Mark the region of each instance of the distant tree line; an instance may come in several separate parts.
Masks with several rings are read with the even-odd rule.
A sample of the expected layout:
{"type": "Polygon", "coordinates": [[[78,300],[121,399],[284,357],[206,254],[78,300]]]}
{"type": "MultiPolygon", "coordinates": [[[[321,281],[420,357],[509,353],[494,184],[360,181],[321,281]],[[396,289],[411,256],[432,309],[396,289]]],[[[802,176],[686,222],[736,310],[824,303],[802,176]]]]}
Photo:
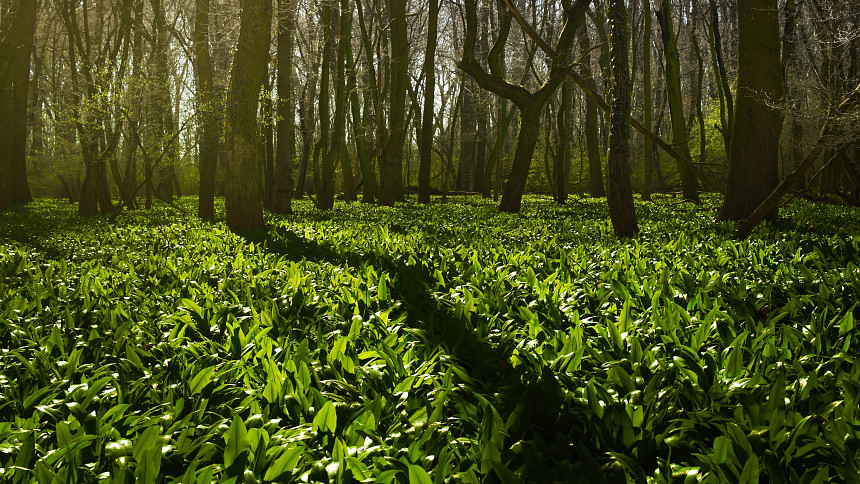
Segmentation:
{"type": "Polygon", "coordinates": [[[789,192],[823,201],[860,203],[860,151],[856,86],[860,81],[860,3],[852,0],[447,0],[0,0],[0,209],[38,195],[65,196],[78,204],[80,215],[109,214],[189,193],[199,194],[199,217],[213,219],[215,196],[225,195],[227,223],[234,230],[263,229],[263,210],[289,214],[292,199],[312,196],[319,210],[332,209],[335,199],[392,205],[414,192],[423,204],[434,194],[474,193],[499,200],[499,210],[517,212],[527,191],[550,193],[562,205],[574,192],[607,197],[616,234],[629,237],[638,231],[632,194],[649,200],[654,192],[679,192],[684,199],[697,203],[702,189],[725,194],[719,219],[737,221],[776,217],[778,205],[768,198],[789,192]]]}

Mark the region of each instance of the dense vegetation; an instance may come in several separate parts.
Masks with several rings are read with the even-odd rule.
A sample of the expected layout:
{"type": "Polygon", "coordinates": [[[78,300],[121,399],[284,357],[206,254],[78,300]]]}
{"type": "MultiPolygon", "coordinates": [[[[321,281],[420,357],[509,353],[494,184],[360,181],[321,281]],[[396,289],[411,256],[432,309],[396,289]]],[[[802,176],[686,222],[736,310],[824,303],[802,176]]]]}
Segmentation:
{"type": "MultiPolygon", "coordinates": [[[[211,224],[161,206],[152,211],[125,211],[114,224],[74,217],[75,206],[45,199],[0,214],[0,467],[8,482],[207,482],[306,481],[355,482],[599,482],[858,482],[860,455],[860,352],[857,345],[860,292],[860,212],[799,202],[785,211],[777,229],[762,226],[748,242],[731,240],[732,225],[712,222],[720,200],[708,197],[700,207],[664,198],[650,204],[637,203],[642,233],[634,240],[613,237],[604,202],[592,198],[561,208],[548,198],[528,197],[521,214],[504,214],[477,196],[427,208],[409,203],[392,208],[340,203],[327,213],[300,202],[293,216],[268,216],[269,232],[248,240],[231,234],[223,223],[211,224]]],[[[196,200],[180,201],[191,211],[196,200]]]]}

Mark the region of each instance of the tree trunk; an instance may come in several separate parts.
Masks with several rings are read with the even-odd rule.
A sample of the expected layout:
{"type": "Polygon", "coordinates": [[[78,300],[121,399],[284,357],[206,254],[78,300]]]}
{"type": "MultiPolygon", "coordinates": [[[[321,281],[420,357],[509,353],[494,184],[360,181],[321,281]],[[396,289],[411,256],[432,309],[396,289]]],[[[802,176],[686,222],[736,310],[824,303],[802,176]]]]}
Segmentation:
{"type": "MultiPolygon", "coordinates": [[[[509,212],[519,212],[540,125],[540,114],[543,107],[564,79],[564,74],[567,69],[565,61],[576,32],[582,24],[589,0],[577,0],[573,6],[565,8],[566,20],[552,55],[553,60],[549,75],[539,90],[533,94],[521,86],[510,83],[498,75],[498,69],[494,69],[493,52],[497,52],[498,40],[491,51],[489,65],[495,72],[487,73],[475,57],[474,52],[477,30],[476,0],[466,0],[466,10],[467,29],[463,58],[460,63],[460,67],[474,78],[478,85],[512,101],[520,108],[521,114],[520,128],[511,172],[499,205],[499,210],[509,212]]],[[[507,4],[509,10],[513,11],[513,5],[507,4]]]]}
{"type": "Polygon", "coordinates": [[[406,0],[389,0],[391,57],[390,62],[390,77],[391,75],[389,121],[390,129],[381,178],[379,198],[379,204],[390,206],[395,202],[403,199],[402,181],[403,149],[406,136],[405,113],[408,77],[408,46],[406,16],[406,0]]]}
{"type": "MultiPolygon", "coordinates": [[[[666,65],[665,69],[666,85],[672,130],[672,143],[674,147],[686,159],[690,159],[682,101],[680,75],[680,63],[677,45],[677,36],[674,31],[673,21],[671,17],[670,4],[669,0],[664,0],[658,13],[658,19],[661,26],[666,65]]],[[[677,165],[679,173],[683,195],[686,200],[698,203],[699,199],[697,179],[695,173],[685,164],[678,161],[677,165]]]]}
{"type": "MultiPolygon", "coordinates": [[[[745,0],[739,4],[738,47],[738,78],[737,103],[731,138],[728,188],[718,219],[739,221],[747,218],[768,196],[778,184],[779,137],[782,125],[781,113],[777,107],[782,98],[782,86],[780,56],[780,39],[777,4],[777,0],[745,0]]],[[[777,217],[777,211],[775,207],[766,217],[772,221],[777,217]]]]}
{"type": "Polygon", "coordinates": [[[288,0],[278,0],[278,37],[277,56],[278,60],[277,73],[277,91],[278,95],[277,110],[277,148],[275,162],[275,174],[271,190],[270,210],[275,213],[286,214],[292,213],[291,203],[293,187],[292,171],[292,163],[295,141],[295,109],[293,99],[293,86],[292,81],[293,65],[292,61],[294,53],[293,42],[294,14],[293,9],[296,5],[288,0]]]}
{"type": "Polygon", "coordinates": [[[565,80],[561,88],[561,101],[557,115],[557,133],[558,143],[557,152],[554,158],[553,169],[554,195],[558,204],[562,205],[566,203],[568,193],[567,192],[571,155],[569,134],[572,130],[572,125],[570,117],[571,103],[571,88],[570,81],[565,80]]]}
{"type": "Polygon", "coordinates": [[[272,4],[266,1],[243,0],[240,24],[240,32],[231,74],[231,82],[227,104],[227,163],[225,203],[227,224],[231,231],[236,232],[265,229],[261,204],[262,198],[256,178],[258,164],[256,144],[257,136],[257,112],[260,90],[266,76],[272,21],[272,4]]]}
{"type": "MultiPolygon", "coordinates": [[[[643,55],[643,113],[642,117],[644,126],[649,130],[653,129],[652,122],[652,112],[653,108],[652,104],[651,81],[651,31],[652,29],[651,18],[652,13],[650,3],[651,0],[643,0],[642,6],[644,23],[642,47],[643,55]]],[[[650,200],[652,191],[652,156],[651,141],[645,136],[643,136],[643,179],[642,196],[643,200],[650,200]]]]}
{"type": "Polygon", "coordinates": [[[339,151],[338,147],[332,145],[331,135],[330,102],[330,73],[332,64],[334,25],[332,19],[333,5],[323,2],[320,26],[323,30],[324,37],[319,92],[319,107],[320,137],[317,141],[313,160],[315,193],[317,197],[317,208],[321,210],[328,210],[334,207],[334,180],[335,164],[339,151]]]}
{"type": "Polygon", "coordinates": [[[207,220],[214,220],[214,204],[215,188],[218,154],[219,127],[214,90],[212,61],[209,49],[209,14],[210,0],[197,0],[195,16],[194,51],[196,63],[198,87],[198,116],[200,120],[199,165],[198,217],[207,220]]]}
{"type": "Polygon", "coordinates": [[[475,139],[477,127],[476,124],[474,93],[472,87],[472,83],[467,78],[464,84],[464,89],[463,102],[460,114],[461,119],[460,124],[461,137],[460,150],[460,157],[457,172],[456,190],[461,191],[467,191],[470,187],[469,181],[472,177],[472,173],[475,160],[475,139]]]}
{"type": "Polygon", "coordinates": [[[345,69],[347,49],[347,40],[351,34],[351,11],[348,0],[341,0],[338,21],[339,32],[337,42],[335,81],[335,110],[331,146],[337,150],[337,158],[340,162],[344,197],[346,201],[356,201],[355,188],[351,162],[347,155],[346,144],[346,134],[345,125],[347,112],[346,79],[345,69]]]}
{"type": "MultiPolygon", "coordinates": [[[[356,152],[362,177],[362,203],[372,203],[376,200],[377,187],[376,176],[368,148],[368,137],[366,127],[370,105],[371,96],[365,93],[364,112],[362,116],[362,107],[358,94],[354,54],[352,49],[351,36],[348,36],[343,40],[346,44],[346,55],[348,75],[347,83],[352,119],[352,126],[356,152]]],[[[361,0],[356,1],[358,5],[361,0]]]]}
{"type": "Polygon", "coordinates": [[[28,183],[26,162],[27,118],[31,56],[34,39],[38,2],[31,0],[16,1],[15,11],[6,13],[12,19],[7,21],[8,28],[0,39],[0,210],[12,203],[26,203],[32,200],[28,183]]]}
{"type": "MultiPolygon", "coordinates": [[[[606,195],[602,172],[602,162],[600,154],[600,148],[597,107],[595,101],[586,97],[585,135],[589,169],[589,192],[592,197],[602,197],[606,195]]],[[[596,89],[595,83],[590,65],[590,53],[591,47],[587,30],[583,29],[580,35],[581,50],[587,53],[582,62],[582,76],[592,90],[596,89]]]]}
{"type": "Polygon", "coordinates": [[[608,174],[608,193],[607,200],[614,232],[617,237],[634,237],[638,232],[638,225],[635,212],[629,173],[629,130],[628,119],[630,111],[629,74],[628,65],[627,12],[623,0],[609,0],[607,13],[610,30],[610,52],[612,75],[612,106],[607,174],[608,174]]]}
{"type": "Polygon", "coordinates": [[[425,204],[430,203],[430,186],[433,134],[433,116],[435,96],[435,54],[437,39],[439,0],[429,0],[428,35],[423,67],[425,82],[424,105],[423,109],[419,168],[418,187],[418,202],[425,204]]]}

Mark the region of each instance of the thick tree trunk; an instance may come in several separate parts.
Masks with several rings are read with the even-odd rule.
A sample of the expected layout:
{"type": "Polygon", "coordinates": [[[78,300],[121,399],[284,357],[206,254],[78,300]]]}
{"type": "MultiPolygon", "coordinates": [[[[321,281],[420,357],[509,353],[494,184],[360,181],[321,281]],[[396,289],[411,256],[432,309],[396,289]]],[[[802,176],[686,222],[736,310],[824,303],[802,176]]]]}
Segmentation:
{"type": "Polygon", "coordinates": [[[418,202],[425,204],[430,203],[430,186],[433,136],[434,132],[433,119],[435,92],[435,54],[437,39],[439,0],[429,0],[428,35],[423,67],[425,82],[424,105],[423,109],[419,168],[418,187],[418,202]]]}
{"type": "Polygon", "coordinates": [[[292,163],[295,141],[295,105],[293,101],[293,87],[292,80],[293,66],[292,62],[293,54],[294,3],[288,0],[278,0],[277,5],[278,9],[277,84],[278,101],[277,106],[277,148],[275,160],[275,172],[271,190],[270,210],[275,213],[287,214],[292,213],[291,203],[293,187],[292,171],[292,163]]]}
{"type": "Polygon", "coordinates": [[[406,16],[406,0],[389,0],[391,57],[390,64],[390,74],[391,78],[389,122],[390,128],[383,169],[381,174],[379,200],[380,205],[392,205],[396,201],[403,199],[402,181],[403,149],[406,136],[405,115],[408,75],[408,46],[406,16]]]}
{"type": "MultiPolygon", "coordinates": [[[[677,45],[677,40],[672,19],[669,0],[663,0],[658,16],[661,26],[666,65],[665,69],[666,85],[672,130],[672,143],[674,147],[686,159],[690,159],[684,115],[681,91],[680,72],[680,62],[677,45]]],[[[682,192],[685,199],[699,203],[698,184],[695,173],[685,164],[678,161],[677,165],[681,181],[682,192]]]]}
{"type": "Polygon", "coordinates": [[[4,19],[7,23],[8,27],[0,41],[0,210],[12,203],[26,203],[32,200],[28,184],[26,159],[27,119],[31,57],[38,7],[36,0],[21,0],[15,2],[14,11],[6,13],[12,20],[4,19]]]}
{"type": "Polygon", "coordinates": [[[261,204],[262,198],[256,176],[258,164],[256,144],[257,136],[257,113],[260,89],[267,74],[267,63],[271,33],[272,7],[270,2],[259,2],[255,0],[243,0],[240,24],[240,32],[231,74],[231,82],[227,104],[227,163],[225,203],[227,226],[234,232],[265,229],[261,204]]]}
{"type": "Polygon", "coordinates": [[[609,0],[607,13],[611,35],[610,53],[612,74],[612,111],[611,115],[608,162],[608,193],[607,200],[614,232],[617,237],[634,237],[638,232],[638,225],[635,212],[629,173],[629,128],[628,121],[630,110],[629,76],[627,48],[628,43],[627,32],[627,13],[623,0],[609,0]]]}
{"type": "Polygon", "coordinates": [[[521,117],[520,128],[510,174],[504,188],[498,210],[505,212],[517,213],[520,209],[530,167],[540,129],[540,116],[542,105],[534,107],[521,106],[521,117]]]}
{"type": "MultiPolygon", "coordinates": [[[[731,138],[728,189],[718,219],[739,221],[747,218],[768,196],[778,184],[779,138],[782,126],[782,116],[777,106],[782,98],[782,86],[780,56],[780,39],[777,4],[777,0],[745,0],[739,4],[738,47],[738,78],[737,103],[731,138]]],[[[776,218],[777,211],[775,207],[766,217],[772,220],[776,218]]]]}

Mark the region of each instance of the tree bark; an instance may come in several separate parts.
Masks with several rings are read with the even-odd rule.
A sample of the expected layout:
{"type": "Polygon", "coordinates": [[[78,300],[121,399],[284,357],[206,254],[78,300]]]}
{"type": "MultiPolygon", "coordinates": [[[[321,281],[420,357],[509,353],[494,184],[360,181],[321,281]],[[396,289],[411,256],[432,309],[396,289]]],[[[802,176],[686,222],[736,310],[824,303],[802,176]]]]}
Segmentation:
{"type": "Polygon", "coordinates": [[[291,203],[293,187],[292,171],[292,161],[295,144],[295,104],[293,100],[293,86],[292,81],[294,48],[293,43],[294,15],[293,9],[296,5],[288,0],[278,0],[278,10],[277,83],[278,100],[277,105],[277,144],[275,162],[275,173],[271,191],[270,210],[275,213],[286,214],[292,213],[291,203]]]}
{"type": "Polygon", "coordinates": [[[318,97],[320,129],[320,135],[314,151],[313,164],[314,187],[317,198],[316,203],[317,208],[321,210],[328,210],[334,207],[334,180],[335,164],[338,154],[338,147],[332,146],[331,142],[330,95],[330,74],[332,62],[334,28],[332,20],[332,5],[328,3],[323,3],[322,8],[320,26],[323,30],[324,38],[319,90],[318,97]]]}
{"type": "MultiPolygon", "coordinates": [[[[778,105],[782,98],[782,85],[780,55],[780,37],[777,4],[777,0],[746,0],[739,4],[738,47],[738,78],[737,101],[730,148],[729,173],[727,192],[718,219],[739,221],[747,218],[778,185],[779,140],[782,126],[782,118],[778,105]]],[[[775,220],[778,212],[775,208],[766,218],[775,220]]]]}
{"type": "Polygon", "coordinates": [[[335,88],[335,110],[331,146],[337,150],[337,157],[341,167],[343,193],[346,201],[356,201],[354,179],[351,162],[347,155],[346,144],[346,132],[345,127],[347,112],[346,77],[345,70],[348,38],[351,34],[351,12],[349,0],[341,0],[337,24],[339,29],[336,53],[335,88]]]}
{"type": "Polygon", "coordinates": [[[390,206],[396,201],[403,199],[402,181],[403,149],[406,136],[405,113],[408,76],[408,46],[406,16],[406,0],[388,0],[389,5],[391,54],[390,65],[390,100],[389,123],[390,129],[383,168],[381,172],[379,204],[390,206]]]}
{"type": "MultiPolygon", "coordinates": [[[[595,101],[586,96],[585,136],[589,170],[589,192],[592,197],[602,197],[606,195],[603,179],[598,124],[597,106],[595,101]]],[[[584,28],[580,35],[580,42],[581,50],[587,53],[582,62],[582,77],[592,90],[597,90],[591,68],[590,54],[591,46],[587,31],[584,28]]]]}
{"type": "Polygon", "coordinates": [[[198,217],[207,220],[214,220],[214,204],[215,188],[218,154],[218,142],[220,134],[214,89],[213,68],[209,45],[209,20],[210,0],[196,0],[194,41],[193,46],[196,64],[198,89],[197,104],[200,134],[199,149],[199,173],[200,179],[198,195],[198,217]]]}
{"type": "MultiPolygon", "coordinates": [[[[665,69],[666,85],[672,130],[672,143],[685,159],[690,159],[686,126],[684,115],[681,91],[680,72],[680,63],[677,45],[677,40],[672,19],[669,0],[663,0],[657,16],[661,26],[666,65],[665,69]]],[[[695,173],[685,164],[679,162],[677,165],[681,181],[682,192],[685,199],[698,203],[699,199],[698,184],[695,173]]]]}
{"type": "Polygon", "coordinates": [[[612,76],[612,110],[610,124],[609,150],[607,171],[608,177],[608,191],[607,200],[614,232],[617,237],[634,237],[638,232],[638,225],[635,212],[629,173],[629,121],[630,105],[628,58],[627,13],[623,0],[608,0],[607,13],[610,30],[610,53],[612,76]]]}
{"type": "Polygon", "coordinates": [[[258,163],[256,144],[257,136],[257,112],[260,90],[267,73],[267,64],[271,32],[272,6],[269,1],[243,0],[238,41],[231,74],[231,82],[227,104],[227,172],[225,197],[226,221],[229,228],[235,233],[265,229],[261,204],[262,198],[256,178],[258,163]]]}
{"type": "Polygon", "coordinates": [[[428,35],[423,67],[423,72],[425,80],[425,89],[422,122],[418,185],[418,202],[425,204],[430,203],[430,186],[433,136],[434,132],[433,117],[435,94],[435,54],[437,39],[439,0],[429,0],[428,35]]]}
{"type": "Polygon", "coordinates": [[[27,124],[26,125],[29,90],[31,56],[34,38],[38,3],[34,0],[22,0],[15,2],[15,11],[6,13],[11,19],[3,19],[8,26],[0,40],[0,210],[13,203],[26,203],[32,200],[27,177],[26,154],[27,124]]]}
{"type": "MultiPolygon", "coordinates": [[[[643,0],[642,6],[644,22],[642,47],[643,61],[643,98],[642,117],[644,126],[651,131],[652,127],[652,114],[653,106],[651,88],[651,52],[652,48],[651,43],[651,34],[652,26],[651,19],[652,13],[650,4],[650,0],[643,0]]],[[[643,179],[642,196],[643,200],[650,200],[652,191],[652,152],[650,139],[643,135],[643,179]]]]}

